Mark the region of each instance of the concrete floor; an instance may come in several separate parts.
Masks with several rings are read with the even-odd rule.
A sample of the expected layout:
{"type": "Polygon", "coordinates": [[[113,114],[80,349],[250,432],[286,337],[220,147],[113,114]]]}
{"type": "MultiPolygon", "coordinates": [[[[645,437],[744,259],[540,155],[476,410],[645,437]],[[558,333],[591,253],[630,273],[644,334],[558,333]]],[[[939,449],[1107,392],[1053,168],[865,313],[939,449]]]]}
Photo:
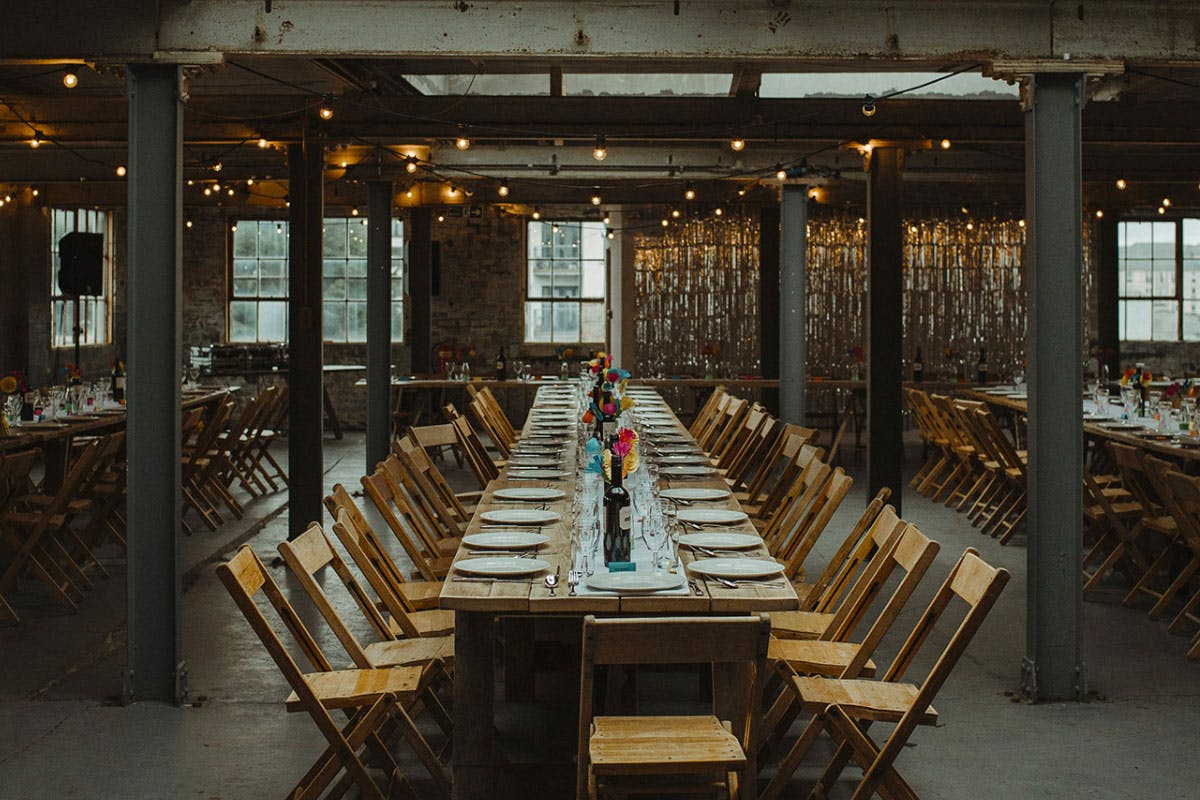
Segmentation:
{"type": "MultiPolygon", "coordinates": [[[[215,577],[210,564],[245,538],[267,562],[287,530],[283,495],[256,500],[244,521],[184,538],[184,645],[191,705],[180,709],[146,702],[126,709],[116,706],[124,654],[124,562],[112,559],[113,577],[93,591],[79,615],[60,614],[30,583],[17,599],[25,624],[0,630],[0,798],[260,798],[286,795],[323,744],[308,716],[284,713],[285,683],[215,577]]],[[[923,799],[1198,797],[1194,739],[1200,728],[1200,665],[1185,660],[1186,641],[1146,618],[1143,610],[1120,607],[1121,588],[1085,604],[1086,658],[1093,703],[1030,706],[1014,701],[1024,647],[1025,548],[1018,543],[1003,548],[966,525],[961,515],[907,493],[903,515],[943,545],[938,562],[875,659],[884,664],[964,546],[976,546],[987,560],[1011,570],[1014,578],[937,701],[939,728],[918,730],[897,766],[923,799]]],[[[568,646],[547,643],[538,649],[538,704],[500,703],[497,720],[510,775],[520,781],[522,797],[539,788],[545,797],[568,797],[573,733],[571,693],[576,679],[568,646]],[[548,773],[541,764],[560,762],[548,773]]],[[[327,482],[356,487],[363,468],[362,435],[350,433],[343,442],[326,441],[327,482]]],[[[658,677],[640,685],[643,706],[689,707],[697,693],[694,680],[658,677]]],[[[813,573],[819,570],[865,502],[864,489],[856,488],[809,559],[813,573]]],[[[298,605],[334,661],[349,660],[304,601],[298,605]]],[[[799,797],[825,764],[814,757],[792,783],[799,797]]],[[[295,599],[300,593],[281,567],[273,572],[295,599]]],[[[467,475],[451,469],[453,479],[469,486],[467,475]]],[[[920,447],[912,444],[909,455],[915,466],[920,447]]],[[[917,664],[913,675],[923,675],[928,659],[917,664]]],[[[931,639],[940,647],[949,628],[931,639]]],[[[833,797],[849,796],[842,786],[833,797]]]]}

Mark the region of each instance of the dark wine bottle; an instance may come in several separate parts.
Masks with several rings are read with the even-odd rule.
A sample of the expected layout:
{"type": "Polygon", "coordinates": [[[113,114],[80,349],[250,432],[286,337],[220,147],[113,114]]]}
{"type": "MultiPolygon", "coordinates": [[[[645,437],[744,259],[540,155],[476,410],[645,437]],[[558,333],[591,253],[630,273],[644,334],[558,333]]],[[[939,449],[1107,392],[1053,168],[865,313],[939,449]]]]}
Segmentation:
{"type": "Polygon", "coordinates": [[[110,388],[114,403],[125,404],[126,377],[122,363],[119,359],[114,361],[112,366],[110,388]]]}
{"type": "Polygon", "coordinates": [[[496,376],[496,380],[501,381],[506,380],[507,376],[507,363],[503,348],[501,347],[495,362],[496,376]]]}
{"type": "Polygon", "coordinates": [[[916,350],[916,355],[913,364],[913,380],[916,384],[922,382],[924,378],[924,370],[922,354],[922,350],[919,345],[916,350]]]}
{"type": "Polygon", "coordinates": [[[631,549],[631,514],[630,497],[622,482],[623,465],[622,459],[612,452],[611,469],[611,481],[604,497],[605,522],[604,529],[604,564],[630,561],[631,549]]]}
{"type": "Polygon", "coordinates": [[[988,373],[986,349],[981,347],[977,369],[977,383],[984,384],[988,382],[988,373]]]}

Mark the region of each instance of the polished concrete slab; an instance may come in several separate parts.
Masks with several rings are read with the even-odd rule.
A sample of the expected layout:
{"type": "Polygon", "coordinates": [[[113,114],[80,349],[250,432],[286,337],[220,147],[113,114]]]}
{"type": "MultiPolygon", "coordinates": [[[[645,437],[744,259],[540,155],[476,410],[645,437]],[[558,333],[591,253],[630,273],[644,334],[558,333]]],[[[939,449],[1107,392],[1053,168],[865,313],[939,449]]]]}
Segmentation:
{"type": "MultiPolygon", "coordinates": [[[[211,556],[228,552],[243,537],[269,562],[286,533],[286,515],[276,515],[283,495],[257,503],[244,521],[184,539],[185,566],[198,566],[184,593],[184,641],[190,705],[180,709],[154,704],[116,707],[125,647],[120,623],[125,609],[121,560],[112,554],[113,578],[100,584],[78,616],[59,613],[29,585],[20,598],[25,624],[0,630],[0,798],[198,797],[227,799],[284,796],[322,748],[322,740],[307,716],[283,711],[286,684],[212,573],[211,556]]],[[[1002,547],[972,529],[959,514],[911,493],[905,497],[906,517],[942,545],[937,564],[877,655],[886,664],[919,611],[965,546],[975,546],[988,561],[1012,570],[1013,580],[937,701],[941,724],[915,733],[897,765],[924,799],[1194,797],[1194,740],[1200,725],[1200,665],[1185,660],[1186,640],[1120,603],[1121,587],[1085,604],[1086,654],[1092,703],[1029,706],[1015,700],[1024,645],[1024,546],[1002,547]]],[[[575,653],[570,645],[549,636],[536,650],[538,703],[501,701],[496,714],[506,775],[521,787],[513,796],[526,796],[536,787],[547,797],[568,797],[574,736],[575,653]]],[[[694,677],[665,674],[638,682],[642,708],[694,708],[699,687],[694,677]]],[[[361,435],[349,434],[343,442],[326,441],[327,486],[339,481],[356,489],[361,472],[361,435]]],[[[860,481],[810,558],[814,571],[821,567],[866,501],[860,481]]],[[[334,662],[349,661],[281,566],[272,570],[334,662]]],[[[794,796],[801,796],[824,765],[816,753],[793,780],[794,796]]],[[[332,582],[326,586],[361,638],[371,640],[348,598],[335,594],[332,582]]],[[[470,477],[450,466],[451,478],[467,489],[470,477]]],[[[405,758],[403,764],[423,787],[421,768],[405,758]]],[[[849,772],[832,797],[848,797],[849,772]]],[[[930,641],[939,647],[951,631],[938,629],[930,641]]],[[[924,675],[928,657],[914,664],[914,676],[924,675]]],[[[920,452],[909,442],[910,464],[920,452]]]]}

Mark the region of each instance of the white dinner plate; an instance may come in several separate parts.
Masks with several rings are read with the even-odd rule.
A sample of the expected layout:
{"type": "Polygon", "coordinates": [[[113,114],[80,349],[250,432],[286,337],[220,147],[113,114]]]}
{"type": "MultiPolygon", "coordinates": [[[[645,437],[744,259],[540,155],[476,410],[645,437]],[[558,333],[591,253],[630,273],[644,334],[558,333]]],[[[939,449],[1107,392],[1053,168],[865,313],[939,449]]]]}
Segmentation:
{"type": "Polygon", "coordinates": [[[1024,400],[1028,398],[1026,393],[1007,393],[1001,396],[1010,399],[1024,400]]]}
{"type": "Polygon", "coordinates": [[[566,495],[563,490],[552,488],[531,487],[525,488],[510,487],[497,489],[492,496],[497,499],[544,502],[562,499],[566,495]]]}
{"type": "Polygon", "coordinates": [[[1101,414],[1085,413],[1082,417],[1083,421],[1088,422],[1095,422],[1110,421],[1112,418],[1101,414]]]}
{"type": "Polygon", "coordinates": [[[701,466],[680,465],[676,466],[668,466],[661,469],[660,474],[669,477],[705,477],[709,476],[714,472],[711,468],[701,466]]]}
{"type": "Polygon", "coordinates": [[[545,534],[529,531],[501,531],[475,534],[463,537],[462,544],[475,549],[497,549],[506,550],[530,548],[538,547],[550,540],[545,534]]]}
{"type": "Polygon", "coordinates": [[[666,465],[677,464],[708,464],[708,458],[702,454],[681,454],[663,455],[658,459],[659,463],[666,465]]]}
{"type": "Polygon", "coordinates": [[[560,442],[564,442],[571,437],[571,433],[567,431],[531,429],[527,438],[542,440],[542,443],[551,441],[560,442]]]}
{"type": "Polygon", "coordinates": [[[672,488],[663,490],[659,493],[664,498],[689,502],[698,502],[724,500],[732,494],[727,490],[715,488],[672,488]]]}
{"type": "Polygon", "coordinates": [[[549,479],[556,480],[568,477],[568,473],[562,470],[538,468],[511,469],[507,474],[507,478],[511,479],[526,480],[536,480],[549,479]]]}
{"type": "Polygon", "coordinates": [[[704,576],[720,577],[730,579],[742,579],[767,577],[783,573],[784,565],[769,559],[736,558],[713,558],[696,560],[687,565],[688,573],[704,576]]]}
{"type": "Polygon", "coordinates": [[[598,573],[587,578],[586,585],[590,589],[630,594],[648,593],[678,588],[683,584],[682,575],[640,573],[636,572],[617,572],[615,573],[598,573]]]}
{"type": "Polygon", "coordinates": [[[454,570],[468,574],[491,576],[509,576],[532,575],[549,569],[551,565],[544,560],[527,558],[516,558],[509,556],[487,556],[478,558],[464,559],[454,563],[454,570]]]}
{"type": "Polygon", "coordinates": [[[678,521],[696,524],[707,524],[728,525],[740,523],[747,520],[748,516],[744,511],[729,509],[682,509],[676,514],[678,521]]]}
{"type": "Polygon", "coordinates": [[[558,522],[561,518],[561,514],[555,511],[532,509],[496,509],[483,512],[480,516],[484,522],[524,525],[544,525],[558,522]]]}
{"type": "Polygon", "coordinates": [[[755,535],[726,532],[699,532],[681,535],[678,539],[679,544],[689,547],[700,547],[714,549],[747,549],[756,547],[762,544],[762,539],[755,535]]]}
{"type": "Polygon", "coordinates": [[[535,467],[553,467],[560,466],[560,459],[541,456],[523,456],[515,456],[509,460],[509,466],[514,468],[535,467]]]}
{"type": "Polygon", "coordinates": [[[1142,430],[1144,426],[1136,423],[1120,422],[1110,422],[1108,423],[1100,423],[1099,427],[1110,430],[1121,431],[1142,430]]]}

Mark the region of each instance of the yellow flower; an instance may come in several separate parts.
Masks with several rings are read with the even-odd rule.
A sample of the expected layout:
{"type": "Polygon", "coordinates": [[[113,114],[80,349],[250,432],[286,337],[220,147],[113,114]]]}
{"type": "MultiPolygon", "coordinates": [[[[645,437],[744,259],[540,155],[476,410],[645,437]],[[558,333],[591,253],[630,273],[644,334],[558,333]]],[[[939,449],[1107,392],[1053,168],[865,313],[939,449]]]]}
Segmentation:
{"type": "Polygon", "coordinates": [[[16,377],[12,375],[7,375],[0,379],[0,393],[11,394],[17,391],[18,385],[16,377]]]}

